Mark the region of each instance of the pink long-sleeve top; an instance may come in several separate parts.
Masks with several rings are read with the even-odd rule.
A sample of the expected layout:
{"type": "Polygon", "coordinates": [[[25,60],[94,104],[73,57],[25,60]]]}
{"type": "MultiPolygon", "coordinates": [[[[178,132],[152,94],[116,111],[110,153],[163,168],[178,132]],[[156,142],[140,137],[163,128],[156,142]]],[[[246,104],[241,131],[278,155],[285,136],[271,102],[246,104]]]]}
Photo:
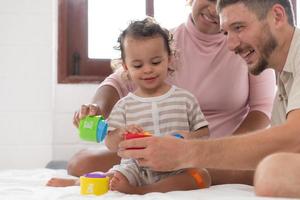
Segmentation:
{"type": "MultiPolygon", "coordinates": [[[[175,72],[169,77],[169,81],[176,86],[186,89],[195,95],[204,114],[209,124],[210,135],[213,138],[231,135],[241,124],[249,112],[254,111],[260,111],[270,117],[275,93],[275,76],[273,70],[267,70],[258,76],[249,75],[247,66],[239,56],[228,50],[226,37],[222,33],[212,35],[199,32],[195,27],[190,16],[186,23],[182,24],[173,30],[175,44],[178,57],[175,64],[176,68],[175,72]]],[[[133,91],[135,87],[131,82],[125,81],[123,77],[121,68],[104,80],[99,87],[106,85],[110,85],[116,89],[120,97],[126,96],[129,91],[133,91]]]]}

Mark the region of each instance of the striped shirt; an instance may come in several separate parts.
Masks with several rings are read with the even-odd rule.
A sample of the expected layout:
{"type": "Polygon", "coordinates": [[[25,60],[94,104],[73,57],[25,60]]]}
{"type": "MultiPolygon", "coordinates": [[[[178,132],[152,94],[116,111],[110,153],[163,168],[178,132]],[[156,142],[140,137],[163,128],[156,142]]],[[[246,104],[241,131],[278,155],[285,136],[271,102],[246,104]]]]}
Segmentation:
{"type": "Polygon", "coordinates": [[[126,96],[118,101],[107,120],[109,126],[108,131],[134,124],[141,126],[145,130],[155,135],[160,136],[180,130],[187,131],[195,131],[202,127],[207,126],[208,122],[206,121],[198,103],[195,97],[189,92],[173,85],[170,90],[161,96],[144,98],[137,96],[132,93],[130,93],[126,96]]]}

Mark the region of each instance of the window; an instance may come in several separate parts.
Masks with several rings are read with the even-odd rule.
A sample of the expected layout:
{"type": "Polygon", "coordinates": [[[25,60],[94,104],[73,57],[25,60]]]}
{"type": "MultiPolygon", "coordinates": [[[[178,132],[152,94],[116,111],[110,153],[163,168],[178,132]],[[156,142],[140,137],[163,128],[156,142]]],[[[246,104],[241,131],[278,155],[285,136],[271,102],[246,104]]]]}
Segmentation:
{"type": "MultiPolygon", "coordinates": [[[[117,37],[120,32],[127,24],[130,19],[144,18],[147,15],[154,16],[161,25],[167,28],[171,28],[176,26],[186,20],[187,13],[189,13],[189,7],[185,6],[187,1],[183,0],[111,0],[107,1],[97,0],[58,0],[59,4],[59,24],[58,65],[58,83],[76,83],[83,82],[94,83],[103,81],[112,71],[110,64],[111,59],[119,57],[119,52],[113,49],[116,44],[117,37]]],[[[296,0],[291,0],[294,5],[294,10],[300,12],[300,4],[296,5],[296,0]]],[[[294,16],[300,25],[300,14],[294,16]]]]}
{"type": "Polygon", "coordinates": [[[294,0],[294,4],[296,5],[296,10],[295,14],[296,12],[297,26],[300,27],[300,3],[296,3],[296,0],[294,0]]]}
{"type": "MultiPolygon", "coordinates": [[[[146,1],[140,0],[129,0],[125,1],[119,0],[102,1],[96,0],[88,0],[88,54],[90,58],[96,58],[100,59],[109,58],[120,58],[120,52],[113,49],[113,46],[117,45],[117,39],[120,33],[120,31],[127,27],[129,21],[135,19],[143,19],[146,15],[145,9],[146,5],[146,1]],[[113,8],[114,12],[106,8],[113,8]],[[132,6],[128,6],[128,1],[132,6]],[[107,27],[104,29],[100,27],[107,27]],[[110,20],[104,20],[108,18],[110,20]]],[[[186,20],[187,12],[185,10],[186,0],[177,0],[175,4],[173,0],[155,0],[153,7],[153,11],[147,13],[155,16],[156,20],[163,26],[167,28],[171,28],[177,26],[182,21],[186,20]],[[169,5],[172,5],[172,9],[177,12],[165,12],[169,5]]]]}
{"type": "Polygon", "coordinates": [[[110,65],[110,59],[119,58],[119,52],[112,48],[117,44],[117,38],[121,30],[128,25],[129,20],[136,19],[141,19],[148,15],[153,16],[164,26],[168,28],[174,27],[186,19],[188,11],[185,0],[119,0],[99,1],[101,0],[59,0],[59,24],[58,81],[60,83],[98,82],[102,82],[112,71],[110,65]],[[169,9],[171,4],[173,9],[169,9]]]}
{"type": "Polygon", "coordinates": [[[112,72],[110,66],[110,59],[92,59],[88,58],[87,49],[87,42],[88,38],[87,35],[88,31],[87,10],[87,0],[59,0],[59,25],[58,54],[58,82],[62,83],[94,82],[101,81],[112,72]]]}

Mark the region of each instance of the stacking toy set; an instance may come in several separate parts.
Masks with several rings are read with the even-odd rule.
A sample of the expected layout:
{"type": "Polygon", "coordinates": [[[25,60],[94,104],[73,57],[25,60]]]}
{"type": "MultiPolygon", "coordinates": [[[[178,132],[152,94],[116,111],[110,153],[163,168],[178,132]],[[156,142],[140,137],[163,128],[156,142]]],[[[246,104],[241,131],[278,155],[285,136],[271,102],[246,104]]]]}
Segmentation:
{"type": "Polygon", "coordinates": [[[106,193],[109,189],[109,177],[102,173],[89,173],[80,177],[80,193],[83,195],[91,195],[89,194],[96,195],[101,195],[106,193]]]}
{"type": "MultiPolygon", "coordinates": [[[[79,135],[82,140],[94,142],[102,142],[107,134],[107,129],[108,125],[102,116],[88,116],[80,120],[79,127],[79,135]]],[[[109,177],[102,173],[89,173],[80,177],[80,189],[81,187],[80,193],[83,195],[87,195],[91,194],[96,195],[101,195],[106,193],[109,189],[109,177]]],[[[153,135],[149,132],[137,133],[126,132],[124,135],[124,139],[127,140],[137,138],[149,137],[153,135]]],[[[178,138],[184,138],[178,133],[175,133],[172,135],[178,138]]],[[[135,147],[133,148],[127,148],[130,149],[143,149],[143,147],[135,147]]]]}
{"type": "MultiPolygon", "coordinates": [[[[88,116],[80,120],[79,127],[79,135],[82,140],[94,142],[102,142],[107,134],[107,130],[108,126],[106,121],[104,120],[103,116],[99,115],[100,116],[88,116]]],[[[134,133],[126,132],[124,135],[124,139],[126,140],[130,139],[146,137],[152,136],[152,134],[148,132],[138,133],[134,133]]]]}

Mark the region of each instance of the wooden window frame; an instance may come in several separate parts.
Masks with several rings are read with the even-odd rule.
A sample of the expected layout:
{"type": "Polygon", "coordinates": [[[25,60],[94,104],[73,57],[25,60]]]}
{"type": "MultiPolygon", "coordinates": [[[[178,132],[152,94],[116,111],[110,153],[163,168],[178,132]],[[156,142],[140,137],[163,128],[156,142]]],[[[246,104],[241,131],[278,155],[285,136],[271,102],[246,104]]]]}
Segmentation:
{"type": "MultiPolygon", "coordinates": [[[[59,14],[58,19],[58,69],[57,71],[58,83],[99,83],[112,73],[112,70],[110,66],[110,59],[94,59],[88,58],[88,0],[58,0],[58,10],[59,14]]],[[[146,0],[146,6],[145,11],[147,15],[152,16],[154,15],[154,11],[153,0],[146,0]]]]}
{"type": "MultiPolygon", "coordinates": [[[[58,19],[58,69],[57,71],[58,83],[99,83],[112,73],[112,70],[110,66],[110,59],[94,59],[88,58],[88,0],[58,0],[58,10],[59,14],[58,19]]],[[[145,11],[147,15],[154,16],[154,0],[146,0],[146,6],[145,11]]],[[[296,0],[291,0],[294,6],[295,20],[297,19],[296,6],[296,0]]]]}

